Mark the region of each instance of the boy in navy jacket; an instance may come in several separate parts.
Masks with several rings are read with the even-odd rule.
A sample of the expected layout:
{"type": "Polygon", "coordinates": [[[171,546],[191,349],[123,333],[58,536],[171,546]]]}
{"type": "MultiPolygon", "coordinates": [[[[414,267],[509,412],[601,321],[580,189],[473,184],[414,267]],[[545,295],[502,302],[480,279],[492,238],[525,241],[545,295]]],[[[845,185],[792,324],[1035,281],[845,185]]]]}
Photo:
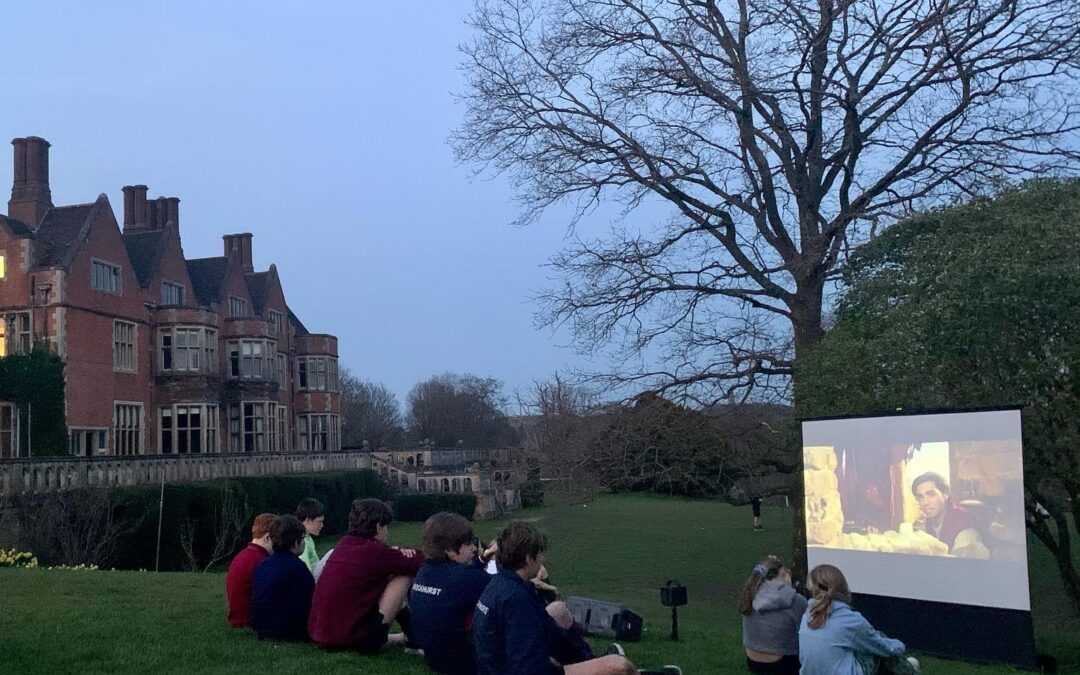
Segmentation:
{"type": "Polygon", "coordinates": [[[426,662],[433,671],[447,675],[475,675],[476,669],[471,640],[472,616],[476,603],[491,578],[484,568],[484,560],[477,557],[478,544],[470,522],[460,515],[442,512],[432,516],[425,522],[422,537],[425,560],[413,582],[409,598],[415,642],[423,649],[426,662]]]}
{"type": "Polygon", "coordinates": [[[262,561],[255,570],[252,586],[251,611],[251,625],[260,639],[294,640],[303,641],[308,640],[307,625],[315,583],[309,570],[299,557],[304,548],[305,528],[295,516],[283,515],[275,519],[270,528],[270,533],[274,554],[262,561]]]}

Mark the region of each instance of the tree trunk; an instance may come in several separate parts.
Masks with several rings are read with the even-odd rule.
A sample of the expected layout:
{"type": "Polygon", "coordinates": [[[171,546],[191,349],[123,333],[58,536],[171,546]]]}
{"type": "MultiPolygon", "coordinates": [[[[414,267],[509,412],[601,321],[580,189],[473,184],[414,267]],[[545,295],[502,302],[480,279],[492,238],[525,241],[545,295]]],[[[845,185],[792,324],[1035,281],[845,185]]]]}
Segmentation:
{"type": "Polygon", "coordinates": [[[1065,591],[1076,614],[1080,616],[1080,577],[1072,561],[1072,550],[1068,519],[1064,511],[1060,511],[1052,506],[1047,506],[1051,516],[1040,515],[1033,507],[1028,509],[1027,526],[1053,555],[1063,582],[1065,591]],[[1057,532],[1056,538],[1047,523],[1048,518],[1053,518],[1057,532]]]}
{"type": "MultiPolygon", "coordinates": [[[[819,342],[825,333],[822,326],[823,282],[817,281],[806,285],[800,284],[791,308],[796,362],[819,342]]],[[[805,582],[808,574],[807,547],[805,520],[805,505],[802,445],[800,432],[795,458],[795,468],[792,480],[793,529],[792,572],[796,583],[805,582]]],[[[793,382],[793,395],[796,413],[798,417],[803,398],[801,394],[802,386],[797,376],[793,382]]]]}

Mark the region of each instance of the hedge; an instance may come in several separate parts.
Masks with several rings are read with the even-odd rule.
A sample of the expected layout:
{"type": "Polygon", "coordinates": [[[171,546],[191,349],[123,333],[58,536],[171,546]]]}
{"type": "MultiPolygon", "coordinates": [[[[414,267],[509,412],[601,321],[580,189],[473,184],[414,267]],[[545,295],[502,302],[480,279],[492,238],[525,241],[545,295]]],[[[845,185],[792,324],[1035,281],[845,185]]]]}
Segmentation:
{"type": "MultiPolygon", "coordinates": [[[[385,486],[377,474],[369,470],[274,476],[240,477],[201,483],[166,485],[164,491],[164,507],[161,511],[160,570],[180,570],[192,567],[183,547],[183,534],[189,531],[196,567],[201,568],[211,563],[223,516],[232,511],[246,514],[243,527],[236,539],[227,542],[225,556],[230,556],[250,538],[250,524],[254,516],[263,512],[292,513],[301,499],[313,496],[323,504],[326,516],[324,534],[344,533],[352,499],[364,497],[386,498],[385,486]]],[[[39,512],[62,513],[69,522],[67,527],[54,530],[103,532],[100,517],[85,513],[87,504],[111,509],[112,519],[108,526],[115,542],[106,558],[96,561],[100,566],[121,569],[154,569],[157,541],[160,486],[139,486],[97,490],[78,490],[36,497],[24,505],[23,528],[33,534],[34,552],[46,565],[71,556],[71,546],[57,539],[61,534],[41,536],[41,523],[34,521],[39,512]]]]}
{"type": "Polygon", "coordinates": [[[459,514],[471,520],[476,512],[477,497],[473,494],[435,493],[427,494],[399,495],[394,504],[394,513],[397,520],[413,522],[421,522],[438,512],[447,511],[459,514]]]}

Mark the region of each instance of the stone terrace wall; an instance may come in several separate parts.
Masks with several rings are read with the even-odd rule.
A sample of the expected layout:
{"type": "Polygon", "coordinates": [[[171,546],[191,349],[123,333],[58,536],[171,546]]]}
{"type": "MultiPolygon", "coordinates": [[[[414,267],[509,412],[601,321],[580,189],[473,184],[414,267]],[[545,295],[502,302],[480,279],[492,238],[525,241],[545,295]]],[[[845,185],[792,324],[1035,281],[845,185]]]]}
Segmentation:
{"type": "Polygon", "coordinates": [[[5,460],[0,463],[0,496],[47,493],[82,487],[108,487],[159,484],[163,476],[166,483],[198,482],[231,477],[273,475],[371,468],[370,455],[362,453],[308,453],[258,453],[190,455],[158,455],[135,457],[74,458],[68,457],[5,460]]]}

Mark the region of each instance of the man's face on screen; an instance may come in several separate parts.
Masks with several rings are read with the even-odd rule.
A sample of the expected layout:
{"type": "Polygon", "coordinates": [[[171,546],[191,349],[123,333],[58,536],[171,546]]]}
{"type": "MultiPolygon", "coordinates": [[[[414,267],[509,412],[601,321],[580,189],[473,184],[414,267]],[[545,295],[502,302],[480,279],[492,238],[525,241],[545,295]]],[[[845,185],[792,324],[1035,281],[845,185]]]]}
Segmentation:
{"type": "Polygon", "coordinates": [[[945,495],[941,492],[933,481],[926,481],[917,486],[915,491],[917,500],[920,508],[925,517],[932,519],[940,517],[945,509],[946,499],[945,495]]]}

